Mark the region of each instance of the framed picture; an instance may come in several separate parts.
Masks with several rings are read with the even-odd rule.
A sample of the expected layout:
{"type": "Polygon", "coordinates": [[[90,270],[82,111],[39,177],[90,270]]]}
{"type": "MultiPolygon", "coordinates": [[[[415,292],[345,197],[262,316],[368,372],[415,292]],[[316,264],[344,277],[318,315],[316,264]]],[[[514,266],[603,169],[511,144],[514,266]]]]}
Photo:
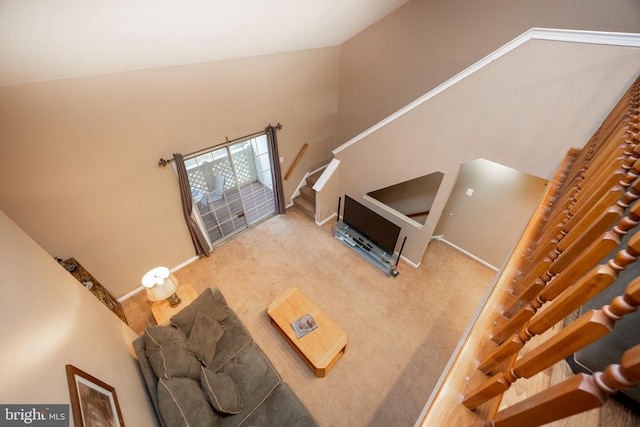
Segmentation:
{"type": "Polygon", "coordinates": [[[71,404],[75,427],[107,426],[108,427],[124,427],[124,424],[115,389],[107,384],[72,365],[66,365],[66,370],[71,400],[71,404]]]}

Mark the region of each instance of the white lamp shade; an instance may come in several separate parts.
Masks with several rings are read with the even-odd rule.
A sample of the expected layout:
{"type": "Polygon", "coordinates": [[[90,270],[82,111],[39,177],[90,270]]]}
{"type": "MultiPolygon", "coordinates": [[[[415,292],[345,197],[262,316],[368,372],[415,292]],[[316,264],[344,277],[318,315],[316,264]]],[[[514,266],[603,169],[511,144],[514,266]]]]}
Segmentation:
{"type": "Polygon", "coordinates": [[[171,296],[175,293],[179,285],[179,281],[172,275],[167,267],[156,267],[144,275],[142,279],[142,285],[146,288],[147,298],[151,301],[158,301],[169,298],[171,296]]]}

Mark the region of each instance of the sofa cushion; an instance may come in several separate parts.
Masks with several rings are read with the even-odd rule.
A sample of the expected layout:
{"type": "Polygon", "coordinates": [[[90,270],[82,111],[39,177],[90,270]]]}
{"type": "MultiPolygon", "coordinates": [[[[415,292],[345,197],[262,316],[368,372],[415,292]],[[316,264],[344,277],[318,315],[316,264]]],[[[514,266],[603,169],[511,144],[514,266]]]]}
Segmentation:
{"type": "Polygon", "coordinates": [[[207,288],[190,304],[170,319],[171,323],[187,335],[189,335],[197,314],[200,312],[207,314],[212,319],[219,322],[227,318],[229,314],[223,305],[218,302],[214,296],[211,288],[207,288]]]}
{"type": "Polygon", "coordinates": [[[207,367],[211,366],[216,350],[216,346],[225,331],[226,327],[222,326],[217,322],[212,319],[205,313],[198,313],[196,316],[188,338],[184,347],[186,351],[193,355],[207,367]]]}
{"type": "Polygon", "coordinates": [[[166,326],[146,327],[144,334],[144,338],[146,349],[146,353],[152,368],[158,378],[188,377],[189,378],[198,379],[200,375],[200,363],[197,358],[185,350],[186,336],[179,330],[175,328],[166,326]]]}
{"type": "Polygon", "coordinates": [[[207,369],[202,366],[201,371],[200,383],[209,401],[215,410],[224,414],[238,414],[244,408],[244,402],[233,379],[225,373],[216,373],[207,369]]]}
{"type": "Polygon", "coordinates": [[[283,382],[278,385],[265,402],[256,409],[245,422],[244,425],[251,426],[265,426],[269,425],[276,426],[299,427],[317,427],[317,423],[308,410],[291,389],[289,385],[283,382]]]}
{"type": "Polygon", "coordinates": [[[221,372],[230,376],[236,385],[240,394],[243,398],[244,402],[244,407],[239,414],[225,416],[223,419],[224,426],[233,426],[242,424],[245,419],[259,406],[263,403],[282,380],[280,376],[264,353],[254,341],[249,341],[226,363],[216,372],[221,372]]]}
{"type": "Polygon", "coordinates": [[[160,378],[158,385],[157,399],[158,398],[160,414],[164,422],[167,427],[207,427],[222,426],[222,420],[213,410],[202,390],[198,382],[189,378],[172,378],[168,379],[160,378]]]}

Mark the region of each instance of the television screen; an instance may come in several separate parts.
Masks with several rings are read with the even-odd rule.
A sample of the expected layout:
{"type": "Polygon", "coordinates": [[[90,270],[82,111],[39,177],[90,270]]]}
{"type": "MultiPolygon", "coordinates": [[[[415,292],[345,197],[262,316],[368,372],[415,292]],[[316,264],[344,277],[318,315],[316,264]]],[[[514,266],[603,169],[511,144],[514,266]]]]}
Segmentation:
{"type": "Polygon", "coordinates": [[[393,253],[402,227],[400,227],[346,195],[345,200],[343,216],[343,222],[350,227],[354,229],[378,246],[389,253],[393,253]]]}

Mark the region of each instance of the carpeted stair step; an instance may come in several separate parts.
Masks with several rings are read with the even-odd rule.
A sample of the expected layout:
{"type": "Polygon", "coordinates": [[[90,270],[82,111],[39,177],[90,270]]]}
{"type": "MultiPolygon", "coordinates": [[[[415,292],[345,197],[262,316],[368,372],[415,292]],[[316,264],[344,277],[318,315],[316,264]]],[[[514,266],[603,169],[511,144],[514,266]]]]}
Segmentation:
{"type": "Polygon", "coordinates": [[[296,206],[308,216],[315,220],[315,204],[316,194],[312,187],[316,183],[318,179],[322,174],[324,170],[321,170],[309,176],[306,179],[306,185],[300,188],[300,195],[294,198],[293,201],[294,205],[296,206]]]}
{"type": "Polygon", "coordinates": [[[307,186],[308,184],[311,188],[315,184],[324,171],[324,169],[323,169],[311,175],[306,178],[307,186]]]}
{"type": "Polygon", "coordinates": [[[294,205],[300,209],[303,212],[315,220],[315,204],[306,198],[301,196],[296,196],[293,200],[294,205]]]}
{"type": "Polygon", "coordinates": [[[309,200],[311,202],[315,204],[315,192],[310,185],[306,185],[300,188],[300,196],[305,198],[309,200]]]}

